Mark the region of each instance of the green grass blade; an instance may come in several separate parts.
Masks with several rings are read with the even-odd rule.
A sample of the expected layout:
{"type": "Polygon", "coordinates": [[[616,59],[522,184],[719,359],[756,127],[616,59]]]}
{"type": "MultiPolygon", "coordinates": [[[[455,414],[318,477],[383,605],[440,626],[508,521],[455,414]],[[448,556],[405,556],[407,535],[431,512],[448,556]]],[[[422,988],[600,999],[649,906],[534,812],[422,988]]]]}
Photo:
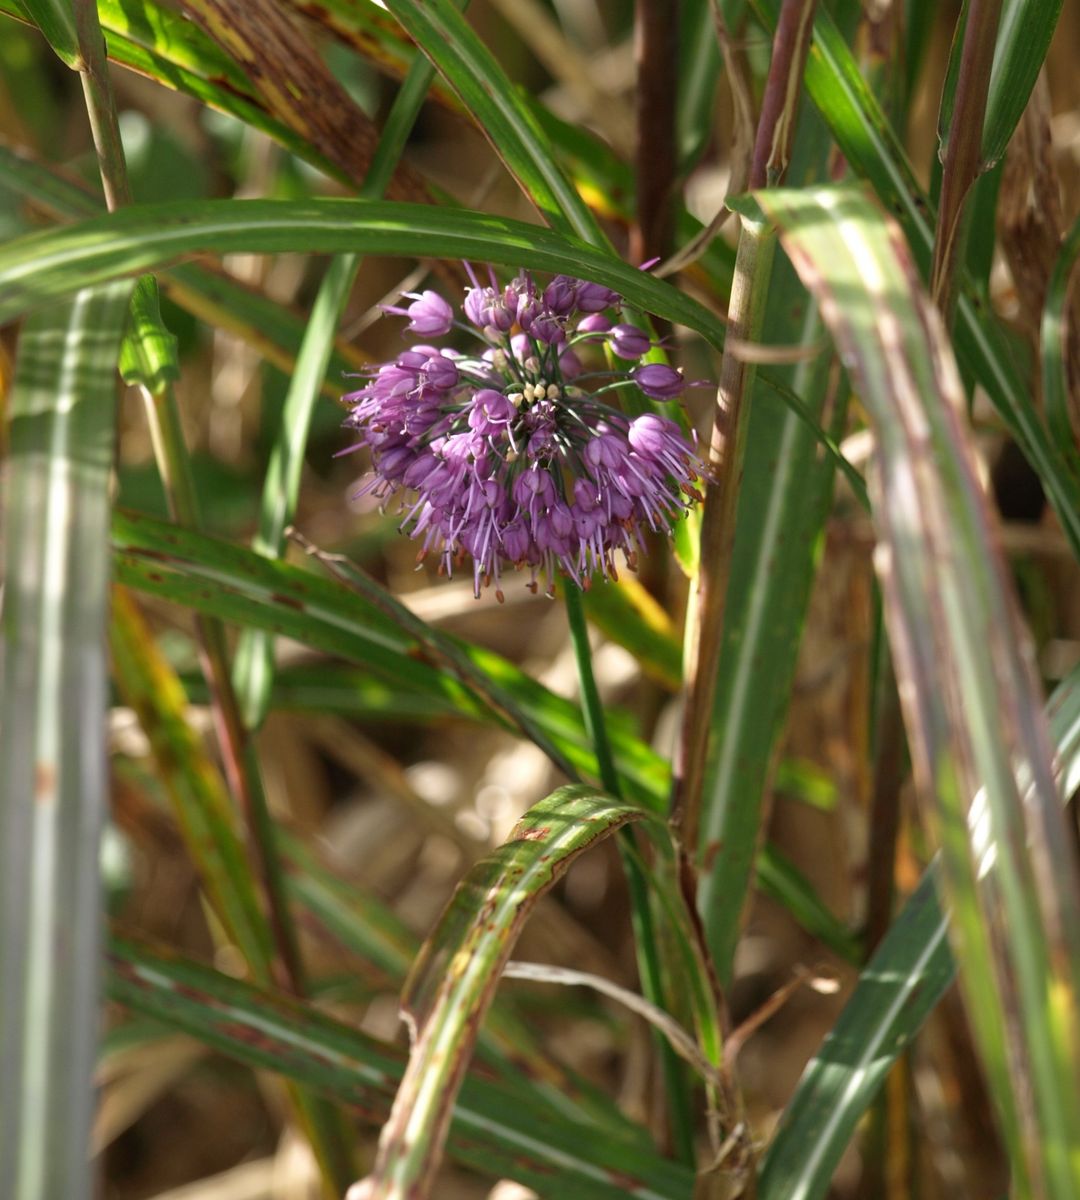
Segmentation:
{"type": "Polygon", "coordinates": [[[45,37],[56,54],[68,67],[78,71],[83,63],[73,9],[72,0],[20,0],[27,14],[45,37]]]}
{"type": "MultiPolygon", "coordinates": [[[[871,185],[887,211],[899,220],[914,256],[925,277],[933,246],[933,210],[915,177],[901,145],[877,101],[863,79],[856,62],[829,13],[820,7],[815,22],[814,41],[804,78],[808,94],[823,115],[852,171],[871,185]]],[[[1040,477],[1074,553],[1080,556],[1080,486],[1072,475],[1060,449],[1051,441],[1031,401],[1030,390],[1019,377],[1000,329],[969,287],[960,293],[954,334],[957,354],[964,368],[982,384],[995,408],[1040,477]]],[[[780,0],[755,0],[755,8],[768,28],[774,28],[780,0]]]]}
{"type": "MultiPolygon", "coordinates": [[[[108,958],[108,994],[114,1002],[182,1031],[252,1067],[273,1071],[337,1100],[367,1124],[378,1126],[384,1121],[405,1066],[401,1049],[380,1043],[316,1011],[198,965],[136,943],[113,939],[108,958]]],[[[525,1102],[518,1090],[507,1090],[488,1080],[466,1078],[454,1110],[448,1148],[453,1159],[491,1178],[511,1178],[533,1188],[546,1200],[619,1200],[629,1192],[641,1200],[690,1200],[694,1179],[690,1170],[665,1160],[643,1140],[598,1133],[595,1127],[565,1120],[544,1104],[525,1102]]]]}
{"type": "MultiPolygon", "coordinates": [[[[280,558],[284,545],[286,528],[295,513],[306,446],[315,405],[326,376],[338,322],[356,278],[359,263],[355,255],[347,254],[333,258],[318,292],[290,382],[281,419],[281,429],[273,448],[264,482],[258,530],[251,545],[256,552],[270,558],[280,558]]],[[[262,630],[244,629],[237,647],[233,667],[234,687],[246,727],[256,730],[265,719],[272,689],[274,670],[274,640],[262,630]]]]}
{"type": "MultiPolygon", "coordinates": [[[[762,1162],[758,1200],[821,1200],[827,1193],[834,1173],[859,1124],[898,1059],[955,978],[955,963],[947,942],[947,921],[937,898],[939,872],[936,863],[930,867],[882,941],[822,1047],[807,1066],[762,1162]]],[[[1062,797],[1068,797],[1080,781],[1080,668],[1057,688],[1047,707],[1052,739],[1058,755],[1062,797]]]]}
{"type": "Polygon", "coordinates": [[[395,256],[442,257],[567,273],[612,287],[638,308],[695,330],[717,347],[723,344],[723,325],[703,307],[668,284],[574,238],[525,223],[461,210],[443,210],[429,206],[360,200],[328,199],[289,201],[231,199],[136,206],[66,228],[45,231],[19,238],[0,249],[0,319],[7,319],[87,282],[98,283],[121,274],[142,273],[191,253],[355,252],[395,256]]]}
{"type": "Polygon", "coordinates": [[[1070,403],[1075,407],[1076,397],[1070,398],[1070,387],[1067,373],[1065,348],[1069,318],[1070,285],[1080,251],[1080,219],[1077,219],[1065,237],[1048,283],[1041,325],[1041,376],[1044,407],[1049,428],[1056,442],[1068,459],[1076,473],[1080,476],[1080,451],[1077,446],[1077,434],[1070,411],[1070,403]]]}
{"type": "MultiPolygon", "coordinates": [[[[771,380],[756,378],[752,396],[727,595],[717,679],[703,775],[699,832],[694,852],[699,871],[698,903],[715,969],[722,983],[728,985],[759,846],[776,743],[787,709],[811,586],[816,572],[817,550],[832,494],[834,459],[816,448],[832,374],[833,356],[823,351],[810,360],[777,373],[780,383],[798,398],[810,422],[789,408],[781,410],[771,380]]],[[[769,340],[811,347],[823,341],[825,327],[790,265],[781,257],[770,274],[764,324],[769,340]]],[[[824,168],[830,140],[821,118],[811,111],[801,115],[791,171],[793,181],[819,177],[824,168]]],[[[804,912],[798,918],[803,924],[811,906],[798,903],[809,889],[791,889],[785,897],[804,912]]],[[[787,877],[766,872],[764,877],[775,882],[787,877]]],[[[824,927],[814,912],[811,926],[824,927]]]]}
{"type": "MultiPolygon", "coordinates": [[[[110,61],[188,95],[263,132],[301,158],[345,183],[351,182],[340,170],[311,147],[307,140],[268,113],[258,92],[238,63],[178,11],[143,0],[133,4],[125,0],[98,0],[99,15],[110,61]]],[[[0,15],[25,20],[19,0],[0,0],[0,15]]]]}
{"type": "MultiPolygon", "coordinates": [[[[247,549],[142,516],[118,513],[112,526],[117,578],[124,584],[218,618],[291,638],[326,653],[362,664],[362,670],[333,663],[283,668],[275,684],[275,704],[382,720],[452,718],[515,727],[460,680],[425,659],[417,642],[372,604],[347,587],[285,563],[269,561],[247,549]]],[[[542,730],[578,775],[598,779],[596,760],[578,706],[554,694],[497,654],[442,634],[513,708],[542,730]]],[[[611,709],[606,713],[618,770],[631,798],[643,806],[661,812],[670,786],[670,764],[633,734],[631,723],[611,709]]],[[[783,871],[770,869],[767,846],[759,863],[759,882],[764,891],[789,907],[795,919],[830,945],[846,944],[849,934],[819,901],[785,882],[783,871]]]]}
{"type": "Polygon", "coordinates": [[[983,130],[982,157],[986,166],[992,166],[1002,157],[1026,107],[1047,55],[1065,0],[1004,0],[1001,12],[983,130]]]}
{"type": "Polygon", "coordinates": [[[947,926],[936,899],[936,872],[929,871],[860,976],[857,988],[816,1056],[807,1067],[762,1162],[758,1185],[758,1200],[819,1200],[826,1195],[838,1162],[893,1065],[953,980],[955,970],[947,939],[947,926]]]}
{"type": "Polygon", "coordinates": [[[114,449],[117,384],[116,363],[131,284],[80,291],[70,303],[43,311],[28,321],[21,334],[11,406],[10,447],[6,476],[2,694],[0,698],[0,978],[0,1157],[5,1193],[15,1200],[40,1200],[41,1196],[90,1197],[94,1187],[87,1163],[93,1097],[91,1082],[99,1026],[100,885],[99,844],[106,808],[104,741],[106,686],[104,627],[107,604],[109,485],[114,449]]]}
{"type": "MultiPolygon", "coordinates": [[[[203,264],[185,263],[176,265],[159,277],[159,284],[175,303],[211,326],[232,332],[253,347],[265,360],[287,373],[293,369],[307,323],[306,315],[268,298],[264,293],[231,277],[225,271],[203,264]]],[[[93,194],[44,163],[0,142],[0,171],[6,187],[23,196],[50,215],[65,221],[90,217],[103,213],[103,206],[93,194]]],[[[334,381],[364,365],[365,357],[342,339],[336,339],[322,392],[336,399],[341,389],[334,381]]]]}
{"type": "Polygon", "coordinates": [[[454,90],[520,186],[552,229],[574,234],[593,245],[603,247],[609,243],[591,211],[557,163],[545,135],[519,91],[462,16],[448,0],[387,0],[386,6],[454,90]]]}
{"type": "Polygon", "coordinates": [[[1080,876],[1051,770],[1048,735],[1037,694],[1027,635],[1018,618],[969,448],[956,416],[964,404],[960,383],[940,324],[924,294],[899,234],[864,197],[847,190],[758,193],[765,212],[779,222],[785,247],[805,282],[816,294],[874,424],[878,447],[872,496],[888,625],[912,747],[917,783],[935,807],[963,986],[1019,1186],[1042,1190],[1050,1197],[1073,1197],[1080,1188],[1080,1167],[1072,1150],[1080,1141],[1080,1046],[1070,1017],[1080,993],[1080,932],[1072,918],[1080,876]]]}
{"type": "MultiPolygon", "coordinates": [[[[360,259],[351,254],[333,258],[319,290],[288,387],[279,436],[275,441],[264,485],[259,528],[252,545],[257,552],[275,558],[282,555],[286,528],[295,513],[299,493],[301,469],[316,401],[324,382],[333,349],[335,333],[359,269],[360,259]]],[[[380,199],[389,184],[435,73],[423,59],[412,66],[388,117],[360,193],[363,198],[380,199]]],[[[243,630],[234,661],[234,675],[240,706],[248,729],[257,728],[266,717],[274,675],[273,640],[262,630],[243,630]]]]}
{"type": "Polygon", "coordinates": [[[680,53],[676,126],[679,173],[685,176],[694,167],[713,135],[715,106],[718,80],[721,73],[721,57],[715,27],[711,0],[690,0],[680,7],[680,53]]]}
{"type": "MultiPolygon", "coordinates": [[[[440,647],[449,648],[472,684],[480,684],[485,694],[498,696],[502,713],[447,671],[442,654],[431,662],[431,643],[417,641],[417,633],[428,629],[414,617],[411,633],[403,631],[381,606],[366,600],[350,587],[215,539],[147,518],[128,514],[118,515],[112,528],[117,577],[121,582],[228,621],[249,624],[361,664],[393,684],[446,699],[463,714],[513,728],[506,714],[515,713],[517,727],[538,727],[573,773],[596,777],[596,761],[577,705],[558,697],[497,654],[439,634],[440,647]]],[[[619,768],[634,799],[650,808],[663,806],[669,765],[630,732],[626,722],[613,719],[611,732],[619,768]]],[[[386,592],[383,600],[396,611],[397,602],[386,592]]]]}
{"type": "Polygon", "coordinates": [[[402,1002],[413,1039],[412,1051],[389,1118],[382,1131],[375,1167],[359,1190],[364,1200],[401,1200],[429,1195],[448,1133],[454,1102],[473,1050],[479,1027],[494,995],[503,968],[537,899],[563,874],[575,857],[641,814],[640,810],[610,799],[588,787],[568,786],[555,792],[525,813],[505,844],[467,873],[412,969],[402,1002]]]}

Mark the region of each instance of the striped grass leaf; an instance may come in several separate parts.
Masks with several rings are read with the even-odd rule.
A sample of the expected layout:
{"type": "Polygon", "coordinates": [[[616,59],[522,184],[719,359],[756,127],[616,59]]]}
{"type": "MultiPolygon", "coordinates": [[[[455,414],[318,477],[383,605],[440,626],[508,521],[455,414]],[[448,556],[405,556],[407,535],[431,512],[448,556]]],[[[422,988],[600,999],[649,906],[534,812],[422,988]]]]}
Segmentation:
{"type": "MultiPolygon", "coordinates": [[[[823,1200],[843,1153],[890,1071],[955,978],[955,962],[948,945],[948,923],[938,901],[939,871],[936,863],[930,867],[881,942],[819,1052],[807,1066],[764,1157],[758,1184],[758,1200],[823,1200]]],[[[1080,673],[1079,669],[1057,688],[1046,709],[1057,754],[1061,797],[1069,797],[1080,782],[1080,673]]]]}
{"type": "Polygon", "coordinates": [[[122,274],[142,273],[193,253],[347,252],[461,259],[575,275],[612,287],[633,305],[662,318],[688,326],[718,348],[723,344],[723,324],[701,305],[668,284],[630,266],[611,253],[591,247],[577,238],[525,223],[463,210],[445,210],[429,206],[336,198],[293,201],[255,200],[189,201],[137,206],[64,228],[39,232],[8,242],[0,251],[0,319],[7,319],[85,284],[102,282],[122,274]]]}
{"type": "Polygon", "coordinates": [[[94,1187],[86,1156],[94,1101],[91,1083],[98,1031],[101,900],[99,842],[106,809],[104,742],[106,679],[104,636],[108,581],[109,480],[113,460],[117,390],[116,363],[131,287],[127,282],[78,292],[69,302],[40,311],[22,328],[10,412],[10,447],[6,475],[2,694],[0,698],[0,842],[5,860],[0,875],[0,1087],[0,1156],[6,1193],[14,1200],[39,1200],[40,1196],[89,1197],[94,1187]]]}
{"type": "MultiPolygon", "coordinates": [[[[399,990],[420,947],[420,940],[410,932],[388,906],[361,886],[338,875],[296,837],[283,830],[278,833],[287,867],[290,893],[322,930],[361,962],[368,973],[373,965],[399,990]]],[[[498,1075],[504,1084],[529,1091],[573,1120],[590,1122],[623,1135],[646,1136],[643,1130],[623,1114],[607,1095],[553,1059],[505,996],[498,996],[489,1013],[478,1040],[478,1060],[498,1075]]]]}
{"type": "MultiPolygon", "coordinates": [[[[444,698],[457,713],[528,731],[545,745],[568,774],[596,776],[597,767],[578,707],[557,696],[500,656],[430,629],[390,595],[371,582],[371,594],[381,596],[380,604],[364,598],[353,588],[283,562],[267,559],[249,550],[142,516],[118,515],[112,532],[119,581],[227,621],[254,626],[358,663],[397,686],[444,698]],[[445,653],[450,653],[457,673],[447,672],[445,653]]],[[[618,764],[634,797],[649,808],[662,806],[668,765],[628,731],[624,724],[615,720],[612,731],[618,764]]]]}
{"type": "MultiPolygon", "coordinates": [[[[889,122],[861,74],[859,67],[828,11],[819,6],[815,20],[814,39],[805,74],[806,91],[824,117],[853,173],[870,183],[885,209],[898,219],[924,277],[928,271],[934,240],[933,211],[889,122]]],[[[998,413],[1039,476],[1073,551],[1080,556],[1080,483],[1073,476],[1060,448],[1052,441],[1031,402],[1030,391],[1018,373],[1000,327],[966,284],[959,296],[954,338],[957,355],[964,369],[981,383],[998,413]]],[[[774,29],[781,0],[754,0],[755,10],[769,29],[774,29]]]]}
{"type": "MultiPolygon", "coordinates": [[[[159,285],[173,302],[209,325],[236,335],[257,351],[262,358],[282,371],[292,372],[307,324],[307,315],[276,301],[211,264],[179,263],[159,275],[159,285]]],[[[25,152],[0,144],[0,169],[5,185],[51,216],[66,221],[96,216],[105,210],[96,196],[46,163],[34,159],[25,152]]],[[[322,394],[336,399],[342,389],[335,381],[365,365],[365,356],[339,337],[334,343],[322,394]]]]}
{"type": "Polygon", "coordinates": [[[558,790],[526,812],[503,845],[468,872],[414,964],[403,997],[403,1014],[409,1025],[413,1046],[388,1119],[382,1130],[374,1169],[355,1192],[356,1200],[421,1200],[430,1194],[449,1128],[455,1100],[471,1057],[479,1028],[494,995],[503,968],[534,905],[584,850],[643,814],[638,809],[613,800],[589,787],[571,785],[558,790]]]}
{"type": "MultiPolygon", "coordinates": [[[[404,1055],[399,1048],[381,1043],[307,1006],[257,988],[157,948],[113,938],[107,956],[107,987],[109,998],[133,1012],[185,1032],[229,1056],[255,1068],[275,1072],[333,1098],[368,1125],[382,1125],[404,1071],[404,1055]]],[[[564,1118],[545,1105],[487,1079],[466,1078],[454,1107],[448,1146],[450,1157],[490,1178],[512,1178],[534,1189],[547,1200],[618,1200],[629,1193],[643,1200],[690,1200],[694,1177],[689,1169],[663,1159],[645,1138],[622,1138],[564,1118]]]]}
{"type": "Polygon", "coordinates": [[[919,789],[932,804],[962,983],[1019,1186],[1055,1197],[1075,1196],[1080,1174],[1072,1149],[1080,1142],[1080,1045],[1071,1019],[1080,991],[1080,930],[1072,919],[1080,877],[1052,772],[1049,741],[1031,661],[1031,647],[1009,586],[967,438],[958,421],[964,397],[942,326],[924,293],[899,231],[864,196],[848,190],[758,193],[765,214],[778,222],[785,248],[805,283],[816,295],[872,421],[877,444],[871,494],[879,541],[876,558],[919,789]]]}

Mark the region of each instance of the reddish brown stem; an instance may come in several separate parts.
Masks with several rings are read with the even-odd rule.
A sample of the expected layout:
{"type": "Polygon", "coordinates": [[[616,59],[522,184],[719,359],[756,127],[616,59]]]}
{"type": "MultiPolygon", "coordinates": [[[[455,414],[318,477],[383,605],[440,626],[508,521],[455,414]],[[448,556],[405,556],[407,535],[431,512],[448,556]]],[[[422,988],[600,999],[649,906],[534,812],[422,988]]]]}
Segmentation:
{"type": "Polygon", "coordinates": [[[948,130],[931,276],[931,295],[948,324],[955,301],[957,268],[962,258],[964,213],[971,190],[983,168],[982,140],[986,106],[1002,0],[971,0],[965,29],[951,122],[948,130]]]}
{"type": "Polygon", "coordinates": [[[637,68],[636,110],[637,140],[635,159],[636,191],[636,221],[631,236],[630,258],[637,263],[668,255],[671,248],[673,221],[672,199],[677,167],[677,149],[675,137],[679,11],[679,0],[635,0],[635,53],[637,68]]]}

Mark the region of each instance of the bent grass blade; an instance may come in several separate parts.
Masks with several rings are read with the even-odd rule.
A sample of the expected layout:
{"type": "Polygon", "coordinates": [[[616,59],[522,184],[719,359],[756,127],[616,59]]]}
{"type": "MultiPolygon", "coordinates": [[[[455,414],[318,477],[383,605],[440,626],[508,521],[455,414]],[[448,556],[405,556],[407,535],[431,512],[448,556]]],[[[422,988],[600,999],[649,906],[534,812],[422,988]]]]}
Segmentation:
{"type": "Polygon", "coordinates": [[[590,787],[572,785],[557,790],[526,813],[503,845],[468,872],[413,966],[403,997],[403,1010],[414,1044],[389,1118],[382,1132],[375,1166],[370,1176],[350,1192],[351,1200],[420,1200],[429,1195],[443,1150],[455,1100],[470,1059],[480,1025],[494,995],[503,968],[537,899],[566,871],[573,859],[593,844],[643,815],[640,810],[613,800],[590,787]]]}

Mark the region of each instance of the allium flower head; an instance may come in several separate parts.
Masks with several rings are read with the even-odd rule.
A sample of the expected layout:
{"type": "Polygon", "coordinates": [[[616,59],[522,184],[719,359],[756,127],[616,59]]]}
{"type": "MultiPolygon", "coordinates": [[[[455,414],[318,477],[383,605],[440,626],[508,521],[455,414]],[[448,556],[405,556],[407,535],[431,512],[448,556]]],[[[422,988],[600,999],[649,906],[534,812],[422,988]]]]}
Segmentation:
{"type": "Polygon", "coordinates": [[[597,349],[605,346],[626,363],[642,359],[652,348],[647,333],[632,324],[613,322],[604,311],[620,305],[620,297],[602,286],[559,275],[541,289],[525,271],[503,287],[490,269],[485,284],[468,268],[471,283],[462,306],[463,322],[437,293],[410,294],[411,305],[385,311],[410,318],[407,329],[426,338],[444,336],[454,326],[479,343],[471,352],[421,343],[367,371],[364,386],[343,398],[352,407],[345,424],[358,435],[351,449],[369,448],[374,472],[359,491],[384,499],[402,493],[403,529],[421,543],[420,557],[436,552],[446,573],[471,558],[475,591],[492,582],[501,600],[501,574],[509,566],[530,568],[532,589],[543,576],[551,593],[559,571],[585,587],[595,572],[616,578],[616,551],[633,567],[647,529],[665,533],[688,506],[706,467],[675,421],[652,413],[630,418],[611,403],[618,389],[635,385],[649,396],[666,400],[680,395],[686,385],[680,372],[659,362],[611,369],[597,349]]]}

